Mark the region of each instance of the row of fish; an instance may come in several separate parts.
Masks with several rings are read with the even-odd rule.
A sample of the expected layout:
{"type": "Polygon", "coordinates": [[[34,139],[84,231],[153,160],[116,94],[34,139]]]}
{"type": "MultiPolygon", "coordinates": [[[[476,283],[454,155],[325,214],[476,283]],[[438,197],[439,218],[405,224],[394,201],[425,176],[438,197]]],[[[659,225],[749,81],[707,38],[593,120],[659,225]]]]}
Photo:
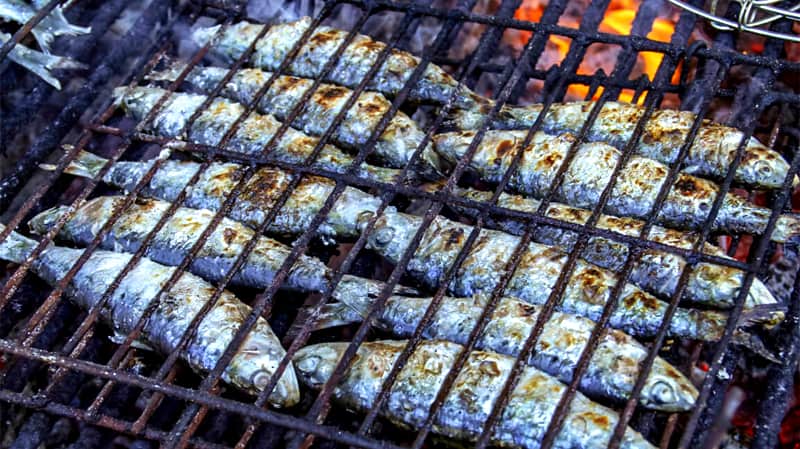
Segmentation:
{"type": "MultiPolygon", "coordinates": [[[[276,79],[225,145],[226,151],[288,163],[305,163],[338,174],[354,169],[358,175],[389,184],[400,181],[400,171],[418,154],[410,179],[440,179],[465,155],[475,132],[467,131],[438,135],[421,149],[425,134],[401,111],[384,120],[392,105],[385,97],[399,94],[419,60],[395,49],[368,84],[369,91],[349,98],[385,45],[360,35],[347,47],[333,71],[298,111],[293,111],[347,33],[320,25],[281,77],[259,69],[275,70],[310,25],[310,18],[269,28],[250,61],[256,68],[238,70],[220,92],[228,100],[149,87],[119,88],[115,94],[128,114],[141,121],[164,95],[168,100],[145,128],[163,137],[187,143],[170,147],[191,151],[198,145],[218,145],[241,115],[271,77],[276,79]],[[331,136],[334,145],[318,143],[348,102],[353,103],[331,136]],[[357,151],[373,140],[368,161],[355,168],[349,151],[357,151]],[[276,134],[290,116],[293,121],[278,140],[276,134]]],[[[526,132],[505,129],[487,132],[467,167],[486,183],[498,183],[518,150],[522,160],[499,204],[506,209],[536,212],[565,160],[570,160],[554,196],[561,203],[549,203],[544,215],[580,225],[587,221],[622,154],[612,145],[624,145],[636,122],[614,123],[615,116],[638,117],[637,107],[606,103],[586,144],[571,136],[593,105],[553,105],[545,119],[547,134],[537,133],[523,149],[526,132]]],[[[598,236],[590,238],[536,344],[490,438],[495,445],[537,448],[595,326],[617,283],[629,250],[620,240],[598,236]]],[[[435,433],[476,441],[520,351],[554,289],[578,234],[544,225],[535,231],[478,341],[432,422],[435,433]]],[[[109,168],[101,180],[124,190],[133,189],[156,162],[160,164],[136,201],[123,210],[124,197],[97,197],[73,211],[65,206],[46,211],[29,221],[30,230],[44,235],[70,215],[56,236],[62,240],[87,246],[116,211],[122,214],[73,281],[69,292],[82,307],[94,306],[131,256],[110,251],[136,252],[202,164],[188,161],[113,162],[82,151],[65,172],[92,178],[109,168]]],[[[270,285],[292,249],[275,240],[255,233],[296,175],[275,168],[259,167],[247,181],[226,216],[210,234],[177,283],[160,300],[141,337],[160,352],[170,353],[215,289],[209,283],[225,279],[250,239],[256,244],[230,283],[263,289],[270,285]]],[[[423,333],[424,338],[401,370],[380,413],[402,427],[420,427],[445,378],[489,303],[488,299],[520,241],[521,223],[500,220],[481,230],[446,288],[454,297],[443,297],[423,333]]],[[[630,396],[648,350],[632,337],[653,337],[662,323],[668,304],[656,296],[672,296],[687,261],[674,252],[646,249],[637,262],[587,368],[578,389],[590,397],[620,401],[630,396]]],[[[143,258],[112,294],[102,314],[115,331],[127,333],[201,236],[249,168],[238,163],[209,163],[177,209],[150,243],[143,258]]],[[[667,129],[646,128],[639,151],[621,170],[597,227],[625,236],[638,236],[673,161],[694,117],[659,113],[652,119],[667,129]]],[[[658,217],[659,224],[689,230],[701,228],[720,189],[712,181],[693,176],[723,177],[741,139],[741,132],[710,123],[705,124],[658,217]]],[[[376,218],[381,198],[347,186],[318,231],[334,240],[358,237],[372,217],[377,219],[367,238],[367,248],[396,264],[412,243],[424,219],[388,207],[376,218]]],[[[384,286],[381,282],[347,275],[334,285],[332,272],[318,258],[299,256],[281,287],[304,292],[331,292],[336,302],[324,305],[316,329],[358,322],[368,315],[384,286]]],[[[333,395],[348,407],[368,411],[406,342],[400,341],[364,342],[333,395]]],[[[406,273],[432,289],[438,288],[475,228],[438,216],[423,234],[406,273]]],[[[210,371],[251,309],[226,290],[202,320],[181,355],[198,372],[210,371]]],[[[260,318],[222,376],[229,383],[254,394],[265,388],[285,354],[267,322],[260,318]]],[[[270,395],[271,404],[291,407],[299,398],[297,379],[315,389],[327,382],[348,343],[324,343],[300,349],[270,395]]],[[[455,97],[454,123],[471,129],[494,104],[463,87],[439,67],[428,65],[409,98],[438,104],[455,97]]],[[[617,413],[577,393],[553,447],[605,447],[618,419],[617,413]]],[[[336,185],[324,177],[304,176],[266,227],[266,232],[287,237],[304,233],[336,185]]],[[[654,410],[681,411],[691,409],[698,392],[687,378],[658,356],[641,391],[640,404],[654,410]]],[[[732,307],[745,277],[739,269],[702,262],[693,268],[684,299],[722,310],[732,307]]],[[[378,315],[377,326],[398,338],[411,337],[434,300],[399,286],[378,315]]],[[[736,181],[769,189],[782,185],[789,165],[777,154],[753,141],[749,142],[736,181]]],[[[211,43],[210,53],[228,62],[239,57],[265,26],[243,23],[200,29],[192,36],[200,43],[211,43]]],[[[726,311],[678,307],[668,326],[668,335],[710,341],[719,339],[728,319],[726,311]]],[[[713,229],[736,233],[763,234],[771,211],[727,194],[713,229]]],[[[747,295],[741,325],[771,325],[783,317],[772,296],[757,279],[747,295]]],[[[50,245],[36,261],[32,269],[50,283],[62,278],[82,251],[50,245]]],[[[526,128],[542,111],[534,107],[504,107],[496,119],[498,128],[526,128]]],[[[185,79],[200,92],[209,93],[226,77],[227,69],[195,66],[185,79]]],[[[698,234],[655,226],[646,237],[659,244],[690,250],[698,234]]],[[[20,262],[28,257],[37,242],[13,232],[0,246],[0,258],[20,262]]],[[[800,220],[783,214],[770,238],[781,243],[800,234],[800,220]]],[[[178,61],[149,77],[154,81],[175,81],[188,66],[178,61]]],[[[652,448],[640,434],[628,428],[621,447],[652,448]]],[[[758,350],[758,340],[740,328],[736,341],[758,350]]],[[[485,201],[487,192],[456,188],[457,195],[485,201]]],[[[705,242],[701,251],[717,258],[728,258],[721,250],[705,242]]],[[[437,181],[421,187],[434,193],[443,185],[437,181]]]]}
{"type": "MultiPolygon", "coordinates": [[[[91,33],[91,28],[73,25],[65,18],[62,6],[57,6],[42,19],[31,31],[42,51],[37,51],[20,44],[16,44],[7,55],[10,59],[38,76],[57,89],[61,88],[60,82],[53,74],[53,70],[78,69],[86,68],[85,65],[68,58],[50,54],[51,46],[55,38],[59,36],[77,36],[91,33]]],[[[18,0],[1,0],[0,5],[0,19],[25,24],[33,18],[41,8],[45,7],[48,2],[41,0],[34,0],[31,4],[18,0]]],[[[4,44],[13,37],[6,33],[0,33],[0,45],[4,44]]]]}

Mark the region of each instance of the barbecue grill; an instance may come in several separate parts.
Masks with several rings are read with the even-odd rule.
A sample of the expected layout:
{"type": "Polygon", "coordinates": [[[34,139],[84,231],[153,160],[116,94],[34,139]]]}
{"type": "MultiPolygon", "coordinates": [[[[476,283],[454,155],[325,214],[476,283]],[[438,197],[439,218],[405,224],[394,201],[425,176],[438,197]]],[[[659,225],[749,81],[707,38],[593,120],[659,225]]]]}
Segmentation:
{"type": "MultiPolygon", "coordinates": [[[[609,447],[617,447],[628,421],[662,448],[718,447],[725,394],[740,363],[757,364],[730,343],[753,277],[764,272],[777,247],[764,238],[754,238],[743,260],[713,258],[699,250],[722,203],[716,200],[693,250],[682,250],[594,227],[611,191],[607,188],[587,225],[571,224],[543,216],[550,198],[533,215],[494,205],[521,156],[520,151],[489,203],[464,199],[451,192],[501,104],[520,99],[533,79],[542,83],[538,98],[546,109],[564,97],[570,85],[584,85],[599,98],[577,141],[583,141],[603,103],[629,91],[646,108],[615,174],[633,152],[647,119],[666,97],[679,99],[681,107],[704,117],[721,103],[730,108],[730,123],[746,133],[722,189],[729,192],[747,138],[755,134],[791,161],[791,175],[767,201],[773,212],[766,234],[770,234],[780,213],[791,208],[792,179],[800,169],[796,152],[800,138],[800,62],[781,59],[785,42],[767,37],[760,55],[735,52],[736,35],[732,31],[717,32],[712,46],[689,40],[701,18],[681,11],[670,43],[645,38],[660,9],[645,3],[636,13],[630,36],[597,31],[610,0],[590,3],[577,29],[558,25],[568,1],[550,0],[537,24],[514,18],[522,2],[509,0],[494,3],[465,0],[449,3],[329,0],[324,2],[290,2],[260,13],[281,21],[290,15],[312,15],[312,25],[275,73],[282,73],[314,28],[328,22],[350,31],[347,43],[359,33],[375,34],[391,48],[408,48],[421,27],[430,27],[434,36],[419,55],[422,61],[355,159],[363,162],[393,115],[400,110],[430,116],[416,159],[433,134],[447,128],[445,117],[454,99],[433,115],[429,105],[410,106],[404,101],[428,63],[442,64],[466,87],[489,84],[497,103],[476,135],[466,157],[455,167],[444,189],[433,194],[402,182],[388,184],[358,177],[354,168],[342,174],[315,168],[311,163],[345,115],[340,113],[309,159],[300,165],[271,159],[268,152],[289,125],[285,125],[257,157],[243,156],[225,149],[245,113],[218,146],[193,145],[205,164],[222,157],[252,164],[204,234],[206,238],[227,212],[257,164],[271,164],[296,175],[260,228],[262,232],[305,174],[323,176],[335,181],[337,186],[305,233],[294,240],[291,254],[269,288],[261,292],[240,292],[254,310],[213,371],[202,377],[188,371],[173,354],[160,358],[134,345],[146,321],[141,319],[135,331],[113,344],[99,319],[100,307],[81,312],[62,297],[69,278],[75,274],[121,214],[117,211],[66,278],[52,289],[28,274],[32,262],[4,266],[0,296],[0,439],[11,447],[33,447],[53,441],[84,447],[120,445],[142,447],[158,443],[168,447],[293,447],[345,445],[368,448],[421,447],[442,442],[431,434],[431,418],[416,432],[395,429],[377,415],[396,375],[422,337],[419,329],[399,358],[373,408],[365,415],[351,414],[332,404],[333,388],[361,343],[375,335],[369,324],[404,273],[413,251],[435,216],[455,205],[479,210],[474,228],[454,267],[449,270],[426,316],[430,320],[454,273],[489,218],[516,219],[527,228],[466,347],[473,348],[536,226],[547,225],[576,231],[581,236],[514,368],[477,446],[487,447],[491,430],[529,354],[590,236],[601,236],[628,244],[632,250],[619,276],[625,281],[641,251],[652,248],[682,255],[689,262],[651,349],[631,400],[617,406],[622,418],[609,447]],[[365,245],[374,217],[357,240],[338,247],[319,244],[316,232],[345,186],[353,186],[379,194],[383,206],[423,202],[424,224],[396,267],[377,267],[365,245]],[[309,253],[329,259],[339,281],[345,272],[384,277],[387,285],[364,323],[343,331],[312,333],[313,315],[330,299],[331,290],[303,298],[311,314],[298,314],[299,296],[278,291],[295,259],[309,253]],[[744,269],[746,276],[722,340],[714,345],[694,345],[691,352],[665,338],[667,329],[693,265],[702,261],[744,269]],[[220,381],[221,374],[259,315],[266,316],[283,340],[287,355],[264,392],[255,399],[228,389],[220,381]],[[265,401],[294,353],[311,341],[346,338],[351,344],[329,383],[319,392],[304,391],[302,404],[286,410],[268,408],[265,401]],[[663,354],[688,372],[700,362],[708,363],[696,407],[690,413],[670,415],[637,409],[637,397],[656,354],[663,354]],[[590,46],[599,43],[622,49],[612,73],[580,74],[578,68],[590,46]],[[531,35],[511,65],[496,62],[506,30],[523,30],[531,35]],[[553,34],[570,40],[569,50],[559,65],[544,69],[537,67],[538,58],[553,34]],[[460,59],[451,55],[466,25],[484,27],[475,50],[460,59]],[[630,77],[641,51],[663,55],[655,76],[630,77]],[[736,74],[748,73],[748,82],[736,83],[736,74]]],[[[147,158],[177,143],[145,132],[142,124],[155,116],[167,97],[139,124],[123,118],[109,97],[113,86],[136,85],[168,55],[180,54],[191,64],[168,90],[175,91],[189,71],[206,57],[207,47],[188,53],[176,44],[197,19],[227,25],[248,17],[247,6],[234,0],[171,2],[155,0],[146,8],[134,9],[135,21],[124,33],[107,31],[128,7],[124,1],[76,1],[67,14],[78,23],[92,26],[92,35],[63,44],[62,53],[83,61],[94,61],[81,86],[68,86],[63,98],[42,81],[34,80],[4,59],[13,44],[25,40],[33,26],[59,2],[53,0],[0,49],[0,76],[4,91],[24,91],[23,101],[5,98],[2,124],[4,148],[12,155],[16,146],[25,147],[0,183],[1,241],[37,212],[57,204],[75,204],[105,191],[99,179],[75,180],[62,172],[81,149],[91,149],[113,160],[147,158]],[[52,119],[52,123],[25,142],[30,128],[52,119]],[[43,174],[36,167],[45,161],[55,165],[55,171],[43,174]]],[[[758,362],[768,381],[752,391],[759,403],[750,447],[777,448],[780,427],[788,406],[800,356],[800,289],[793,288],[785,321],[766,342],[783,363],[758,362]]],[[[543,447],[551,447],[568,406],[616,303],[610,301],[597,325],[572,382],[548,428],[543,447]]],[[[671,185],[702,121],[697,119],[664,185],[671,185]]],[[[438,410],[466,357],[453,366],[430,411],[438,410]]],[[[389,53],[385,50],[350,98],[347,111],[389,53]]],[[[125,194],[130,205],[161,164],[157,161],[138,186],[125,194]]],[[[255,45],[235,63],[216,93],[238,67],[245,67],[255,45]]],[[[181,202],[176,201],[147,238],[151,240],[181,202]]],[[[197,243],[175,273],[185,270],[203,245],[197,243]]],[[[787,33],[790,20],[772,22],[772,31],[787,33]]],[[[249,114],[274,80],[274,74],[247,109],[249,114]]],[[[329,72],[344,49],[341,45],[323,70],[329,72]]],[[[34,254],[40,254],[56,233],[43,237],[34,254]]],[[[114,284],[144,255],[143,246],[114,284]]],[[[237,269],[256,244],[253,239],[238,260],[237,269]]],[[[216,289],[216,299],[233,275],[230,271],[216,289]]],[[[731,1],[727,15],[736,18],[740,4],[731,1]]],[[[735,255],[743,240],[734,237],[729,252],[735,255]]],[[[541,126],[541,119],[531,129],[522,148],[541,126]]],[[[284,122],[289,124],[301,109],[297,106],[284,122]]],[[[185,346],[200,317],[181,341],[185,346]]],[[[184,190],[183,196],[200,177],[197,173],[184,190]]],[[[616,299],[623,288],[620,281],[612,293],[616,299]]],[[[657,211],[668,191],[661,189],[657,211]]],[[[642,233],[654,224],[654,212],[642,233]]],[[[176,283],[178,274],[161,291],[176,283]]]]}

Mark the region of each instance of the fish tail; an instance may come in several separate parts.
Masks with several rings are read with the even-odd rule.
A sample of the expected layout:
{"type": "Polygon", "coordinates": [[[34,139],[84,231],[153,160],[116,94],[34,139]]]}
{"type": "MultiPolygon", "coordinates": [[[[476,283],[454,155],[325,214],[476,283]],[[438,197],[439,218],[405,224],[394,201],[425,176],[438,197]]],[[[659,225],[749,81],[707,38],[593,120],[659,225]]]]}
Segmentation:
{"type": "Polygon", "coordinates": [[[51,55],[27,48],[19,44],[9,53],[9,58],[13,60],[41,78],[54,87],[59,90],[62,88],[60,82],[51,72],[52,70],[61,69],[83,69],[87,67],[86,65],[65,57],[51,55]]]}
{"type": "Polygon", "coordinates": [[[75,25],[69,22],[64,15],[62,6],[57,6],[48,16],[48,25],[55,27],[51,32],[54,36],[59,36],[63,35],[72,36],[83,35],[91,33],[91,26],[85,27],[75,25]]]}
{"type": "Polygon", "coordinates": [[[69,210],[69,206],[62,205],[62,206],[55,207],[44,211],[35,216],[28,222],[28,226],[33,233],[40,235],[46,234],[56,223],[60,217],[64,215],[69,210]]]}
{"type": "Polygon", "coordinates": [[[218,32],[222,25],[216,25],[210,27],[198,28],[193,31],[191,35],[192,40],[197,44],[202,46],[210,42],[216,36],[218,32]]]}
{"type": "Polygon", "coordinates": [[[781,243],[789,242],[796,243],[800,243],[800,216],[793,214],[783,214],[778,219],[774,230],[770,240],[781,243]]]}
{"type": "MultiPolygon", "coordinates": [[[[12,231],[5,240],[0,241],[0,259],[16,263],[22,263],[30,256],[37,244],[37,242],[16,232],[12,231]]],[[[6,225],[0,224],[0,232],[4,231],[6,225]]]]}
{"type": "MultiPolygon", "coordinates": [[[[64,172],[72,175],[87,178],[95,178],[109,160],[101,157],[89,152],[81,150],[65,169],[64,172]]],[[[40,168],[44,170],[51,171],[55,170],[55,166],[48,164],[40,164],[40,168]]]]}
{"type": "Polygon", "coordinates": [[[741,330],[739,330],[734,334],[732,342],[736,345],[746,349],[752,353],[774,363],[780,364],[783,363],[777,356],[768,349],[762,339],[757,335],[741,330]]]}
{"type": "Polygon", "coordinates": [[[152,81],[173,82],[179,78],[180,75],[188,65],[184,62],[176,60],[174,61],[169,61],[166,67],[161,70],[152,71],[146,75],[145,79],[152,81]]]}
{"type": "Polygon", "coordinates": [[[756,306],[743,310],[742,314],[739,321],[741,327],[757,326],[761,328],[771,328],[783,321],[787,309],[786,305],[777,303],[765,304],[756,306]]]}

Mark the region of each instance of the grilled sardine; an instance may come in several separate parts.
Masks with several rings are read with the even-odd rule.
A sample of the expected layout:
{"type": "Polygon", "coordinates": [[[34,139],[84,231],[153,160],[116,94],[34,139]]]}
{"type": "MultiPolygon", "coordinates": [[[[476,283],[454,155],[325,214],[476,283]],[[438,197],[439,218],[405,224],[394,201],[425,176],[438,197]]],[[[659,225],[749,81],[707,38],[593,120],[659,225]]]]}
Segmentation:
{"type": "MultiPolygon", "coordinates": [[[[469,355],[434,419],[433,431],[444,436],[470,441],[477,440],[492,408],[510,374],[514,361],[511,357],[488,352],[473,351],[469,355]]],[[[428,417],[428,412],[450,369],[464,348],[458,344],[442,341],[423,341],[416,348],[394,382],[380,413],[399,426],[414,429],[422,425],[428,417]]],[[[526,367],[493,429],[491,444],[506,447],[533,449],[540,447],[545,430],[566,387],[548,375],[532,367],[526,367]]],[[[372,407],[383,383],[406,344],[405,341],[363,342],[344,376],[334,389],[334,397],[346,407],[359,411],[366,411],[372,407]]],[[[570,403],[563,425],[552,447],[562,449],[606,448],[619,416],[613,411],[589,400],[577,392],[570,403]]],[[[302,348],[293,359],[301,381],[310,387],[318,389],[328,380],[349,343],[322,343],[302,348]]],[[[621,448],[654,448],[637,431],[627,428],[621,442],[621,448]]]]}
{"type": "MultiPolygon", "coordinates": [[[[114,94],[128,113],[138,120],[142,120],[153,108],[164,94],[169,96],[163,107],[146,126],[163,137],[182,138],[180,132],[205,100],[206,96],[183,93],[170,93],[163,89],[148,87],[119,87],[114,94]]],[[[245,112],[244,106],[222,99],[214,99],[210,106],[204,110],[189,128],[187,137],[190,142],[206,145],[217,145],[239,116],[245,112]]],[[[272,116],[253,113],[243,121],[233,137],[226,143],[225,150],[252,156],[260,156],[282,124],[272,116]]],[[[266,156],[288,163],[302,163],[312,152],[319,140],[289,127],[266,156]]],[[[353,158],[332,145],[325,145],[312,166],[340,173],[345,172],[353,162],[353,158]]],[[[396,170],[363,164],[358,169],[359,175],[385,182],[393,182],[397,174],[396,170]]]]}
{"type": "MultiPolygon", "coordinates": [[[[252,228],[256,228],[262,223],[292,179],[291,175],[283,171],[262,167],[248,180],[227,216],[252,228]]],[[[305,176],[272,221],[268,223],[267,230],[273,234],[296,235],[305,231],[336,185],[329,179],[312,176],[305,176]]],[[[247,167],[233,163],[211,163],[188,192],[182,205],[196,209],[219,210],[240,180],[247,167]]],[[[380,199],[354,188],[346,187],[319,229],[320,235],[341,238],[354,237],[359,234],[359,216],[364,213],[374,213],[380,205],[380,199]]],[[[184,187],[202,166],[198,162],[165,160],[142,190],[143,195],[169,202],[175,201],[184,187]]],[[[133,190],[156,161],[119,161],[112,165],[103,178],[104,182],[126,190],[133,190]]],[[[93,178],[99,173],[108,160],[82,150],[68,165],[64,172],[78,176],[93,178]]]]}
{"type": "MultiPolygon", "coordinates": [[[[341,147],[358,150],[367,143],[373,131],[390,108],[392,103],[379,93],[366,91],[360,94],[332,135],[332,141],[341,147]]],[[[321,84],[313,93],[293,121],[291,125],[310,135],[322,137],[353,93],[347,88],[329,84],[321,84]]],[[[405,113],[398,111],[390,120],[384,131],[375,142],[374,155],[387,165],[396,168],[404,168],[424,137],[424,133],[405,113]]],[[[278,76],[258,102],[258,108],[262,113],[272,114],[283,122],[313,84],[313,80],[288,76],[278,76]]],[[[221,90],[221,95],[244,104],[250,104],[273,74],[259,69],[240,69],[221,90]]],[[[214,67],[193,67],[185,80],[206,94],[210,94],[224,78],[229,69],[214,67]]],[[[187,68],[185,63],[177,61],[164,70],[147,76],[150,80],[173,81],[187,68]]],[[[414,170],[430,172],[432,167],[438,166],[436,159],[423,161],[414,170]]],[[[423,159],[437,157],[429,145],[422,154],[423,159]]]]}
{"type": "MultiPolygon", "coordinates": [[[[735,157],[736,151],[745,136],[742,132],[734,128],[704,120],[684,162],[683,168],[687,173],[721,179],[725,177],[735,157]]],[[[693,112],[672,110],[656,110],[644,126],[644,130],[635,150],[637,154],[669,164],[675,162],[696,117],[693,112]]],[[[779,188],[788,174],[789,165],[779,153],[765,146],[752,136],[747,142],[742,160],[735,173],[735,182],[766,188],[779,188]]],[[[644,112],[641,106],[611,101],[604,103],[594,124],[587,134],[587,140],[608,142],[620,148],[626,145],[644,112]]],[[[552,104],[543,122],[543,129],[551,133],[571,132],[578,133],[586,122],[595,102],[572,102],[552,104]]],[[[496,118],[492,126],[505,129],[529,129],[541,113],[542,105],[532,105],[524,107],[505,105],[496,118]]],[[[482,123],[487,106],[456,111],[453,116],[454,123],[463,129],[474,129],[482,123]]]]}
{"type": "MultiPolygon", "coordinates": [[[[610,329],[601,339],[580,382],[580,390],[591,397],[606,398],[622,401],[628,398],[640,373],[639,366],[649,353],[642,344],[621,331],[610,329]]],[[[555,312],[545,324],[527,363],[566,383],[571,382],[574,370],[596,324],[591,320],[574,315],[555,312]]],[[[500,299],[476,345],[478,349],[517,357],[531,333],[542,308],[510,297],[500,299]]],[[[657,357],[638,401],[646,408],[672,412],[689,410],[694,404],[698,392],[689,380],[662,358],[657,357]]],[[[423,331],[424,338],[446,340],[464,345],[489,301],[486,295],[476,295],[471,298],[444,297],[431,323],[423,331]]],[[[431,298],[390,296],[376,321],[379,327],[401,338],[411,338],[431,303],[431,298]]],[[[373,304],[374,299],[367,296],[351,296],[339,303],[325,304],[317,328],[324,328],[353,322],[351,310],[355,310],[360,316],[366,316],[373,304]]]]}
{"type": "MultiPolygon", "coordinates": [[[[574,207],[593,209],[605,187],[611,182],[611,176],[622,154],[618,150],[604,143],[581,144],[564,174],[564,178],[553,198],[574,207]]],[[[619,173],[604,211],[609,214],[643,219],[651,215],[655,200],[668,172],[668,167],[652,159],[633,156],[619,173]]],[[[534,135],[508,185],[513,191],[539,198],[545,197],[555,181],[555,176],[575,139],[570,133],[554,136],[539,132],[534,135]]],[[[673,184],[657,218],[659,224],[684,229],[697,229],[701,228],[720,189],[714,182],[681,173],[673,184]]],[[[509,167],[515,153],[527,131],[489,131],[479,144],[469,166],[482,180],[492,183],[498,182],[509,167]]],[[[757,206],[738,196],[727,193],[714,223],[714,229],[732,233],[763,234],[771,213],[769,209],[757,206]]],[[[473,131],[440,134],[435,136],[436,150],[443,160],[453,165],[464,156],[475,134],[473,131]]],[[[779,243],[800,235],[800,218],[785,213],[779,217],[771,239],[779,243]]]]}
{"type": "MultiPolygon", "coordinates": [[[[299,77],[318,78],[327,62],[345,40],[348,32],[321,25],[315,29],[284,72],[299,77]]],[[[204,45],[211,40],[210,53],[229,64],[241,57],[266,25],[244,22],[238,22],[220,30],[220,25],[196,29],[191,36],[198,45],[204,45]]],[[[360,33],[347,47],[325,80],[345,87],[354,88],[360,84],[386,45],[360,33]]],[[[308,16],[293,22],[272,25],[256,45],[256,49],[249,62],[252,66],[268,70],[277,70],[290,51],[310,26],[312,21],[308,16]]],[[[488,102],[459,84],[456,80],[441,68],[433,64],[428,64],[419,80],[409,91],[409,98],[416,101],[444,103],[456,92],[455,99],[457,106],[472,107],[488,102]]],[[[387,59],[367,84],[367,89],[377,91],[389,96],[398,95],[421,60],[405,51],[392,49],[387,59]]]]}
{"type": "MultiPolygon", "coordinates": [[[[193,274],[183,273],[173,287],[157,300],[158,305],[144,327],[141,336],[145,343],[163,354],[174,352],[181,338],[198,312],[211,298],[216,288],[193,274]]],[[[203,373],[212,370],[222,354],[252,310],[228,291],[224,291],[199,324],[180,356],[196,371],[203,373]]],[[[173,274],[175,268],[163,266],[143,257],[126,275],[116,288],[100,314],[116,333],[125,335],[130,332],[161,288],[173,274]]],[[[286,352],[265,319],[259,317],[256,325],[250,332],[223,373],[225,381],[249,393],[257,394],[265,388],[286,352]]],[[[92,254],[70,282],[68,294],[81,307],[88,309],[101,300],[105,291],[131,259],[132,255],[98,250],[92,254]]],[[[51,285],[63,278],[83,253],[83,250],[60,247],[51,245],[33,262],[32,270],[51,285]]],[[[38,243],[13,231],[0,245],[0,258],[21,264],[31,253],[38,243]]],[[[289,366],[268,399],[275,406],[291,406],[299,401],[299,390],[293,369],[289,366]]]]}
{"type": "MultiPolygon", "coordinates": [[[[451,295],[464,297],[494,289],[513,252],[520,242],[520,238],[499,231],[483,229],[448,287],[451,295]]],[[[407,273],[430,288],[437,288],[464,245],[473,227],[437,216],[426,230],[418,247],[407,266],[407,273]]],[[[503,293],[540,306],[546,302],[567,260],[568,255],[558,248],[530,242],[503,293]]],[[[578,260],[557,306],[557,310],[597,320],[619,279],[614,273],[591,264],[578,260]]],[[[609,321],[610,327],[623,330],[634,336],[649,337],[655,335],[665,315],[667,304],[627,282],[623,287],[617,306],[609,321]]],[[[374,250],[394,264],[399,261],[422,223],[422,218],[402,213],[390,212],[381,215],[368,239],[367,247],[374,250]]],[[[727,313],[684,308],[678,308],[669,324],[668,335],[714,342],[722,335],[727,319],[727,313]]]]}
{"type": "MultiPolygon", "coordinates": [[[[188,267],[189,271],[209,281],[218,282],[226,276],[247,244],[255,235],[253,230],[236,221],[224,218],[207,239],[188,267]]],[[[166,265],[178,265],[197,241],[205,228],[211,224],[215,212],[179,207],[151,241],[144,255],[157,262],[166,265]]],[[[140,200],[123,211],[114,225],[101,242],[101,247],[109,250],[133,252],[138,250],[147,236],[170,207],[169,203],[156,200],[140,200]]],[[[263,289],[269,287],[278,271],[291,252],[291,248],[269,237],[257,236],[258,241],[241,268],[231,279],[231,284],[263,289]]],[[[59,231],[58,237],[80,245],[87,245],[93,241],[102,226],[123,203],[125,197],[105,196],[93,199],[81,206],[59,231]]],[[[305,292],[322,292],[329,287],[332,274],[323,262],[315,258],[303,255],[294,263],[281,287],[286,289],[305,292]]],[[[333,297],[341,301],[357,301],[346,297],[350,295],[358,297],[378,294],[383,286],[381,282],[344,274],[333,293],[333,297]]],[[[67,210],[68,206],[61,206],[40,213],[28,223],[32,231],[41,234],[47,233],[67,210]]]]}
{"type": "MultiPolygon", "coordinates": [[[[741,270],[711,263],[700,262],[693,270],[683,294],[688,299],[697,303],[720,308],[732,308],[742,283],[744,274],[741,270]]],[[[650,292],[668,298],[674,293],[681,274],[686,265],[686,260],[677,254],[651,249],[644,249],[629,278],[631,282],[650,292]]],[[[622,269],[628,254],[628,248],[625,243],[600,236],[590,237],[581,257],[590,262],[616,272],[622,269]]],[[[571,251],[578,237],[578,233],[542,224],[533,228],[532,236],[534,241],[571,251]]],[[[653,226],[646,238],[651,241],[683,249],[691,249],[699,236],[692,233],[653,226]]],[[[644,225],[642,220],[605,215],[600,215],[596,228],[613,231],[626,236],[638,237],[644,225]]],[[[576,224],[585,224],[591,215],[591,211],[572,207],[557,203],[550,203],[543,214],[548,217],[576,224]]],[[[522,196],[502,193],[496,205],[504,208],[535,214],[541,204],[538,200],[522,196]]],[[[745,301],[745,307],[776,304],[776,300],[760,280],[754,279],[745,301]]],[[[521,236],[525,229],[525,225],[510,218],[494,220],[490,217],[488,226],[521,236]]],[[[493,193],[473,189],[456,187],[454,193],[463,197],[479,201],[489,201],[493,193]]],[[[706,242],[701,249],[707,254],[723,258],[729,258],[720,248],[706,242]]],[[[478,210],[451,205],[464,215],[476,215],[478,210]]],[[[424,188],[434,191],[439,189],[440,184],[428,184],[424,188]]]]}

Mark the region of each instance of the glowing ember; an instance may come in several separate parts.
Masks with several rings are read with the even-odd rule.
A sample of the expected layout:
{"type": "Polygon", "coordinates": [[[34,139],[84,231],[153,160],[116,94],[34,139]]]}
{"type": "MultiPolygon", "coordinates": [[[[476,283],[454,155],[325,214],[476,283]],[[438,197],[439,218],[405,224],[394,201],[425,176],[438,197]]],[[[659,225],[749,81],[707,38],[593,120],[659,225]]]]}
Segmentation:
{"type": "MultiPolygon", "coordinates": [[[[623,35],[629,35],[639,4],[639,0],[612,0],[598,29],[602,32],[623,35]]],[[[611,46],[602,46],[603,57],[584,57],[576,73],[590,75],[603,67],[607,74],[613,66],[619,49],[614,50],[611,46]]],[[[631,76],[647,75],[652,81],[662,60],[662,54],[651,52],[639,52],[637,68],[631,76]]],[[[541,19],[548,0],[525,0],[515,13],[515,19],[537,22],[541,19]]],[[[656,18],[646,38],[669,43],[676,24],[669,18],[656,18]]],[[[562,62],[568,52],[571,40],[563,36],[551,35],[548,42],[549,49],[554,48],[558,56],[556,63],[562,62]]],[[[518,30],[506,36],[508,43],[519,52],[531,36],[531,32],[518,30]]],[[[589,92],[589,86],[577,84],[570,85],[567,92],[569,99],[585,98],[589,92]]],[[[565,27],[578,28],[581,19],[578,15],[572,16],[565,14],[559,20],[558,24],[565,27]]],[[[620,101],[630,102],[633,98],[633,91],[623,91],[620,95],[620,101]]],[[[592,98],[598,99],[603,89],[598,89],[592,98]]],[[[680,71],[676,70],[673,76],[673,82],[677,81],[680,71]]],[[[589,52],[594,50],[591,46],[589,52]]]]}

